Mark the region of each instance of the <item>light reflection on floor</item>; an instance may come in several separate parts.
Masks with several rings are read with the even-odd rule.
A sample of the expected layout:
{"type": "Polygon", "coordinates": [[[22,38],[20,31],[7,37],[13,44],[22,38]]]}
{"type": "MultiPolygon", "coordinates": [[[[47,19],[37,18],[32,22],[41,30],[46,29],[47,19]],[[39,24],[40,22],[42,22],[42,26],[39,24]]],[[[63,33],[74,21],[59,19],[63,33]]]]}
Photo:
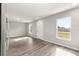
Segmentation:
{"type": "Polygon", "coordinates": [[[12,41],[16,41],[14,42],[19,41],[25,39],[32,39],[29,37],[20,37],[22,38],[17,38],[12,41]]]}
{"type": "Polygon", "coordinates": [[[20,37],[22,38],[18,38],[13,40],[14,42],[18,42],[18,43],[22,41],[26,41],[24,43],[26,42],[28,45],[28,47],[32,47],[33,43],[33,39],[29,37],[20,37]]]}
{"type": "Polygon", "coordinates": [[[76,56],[76,55],[70,52],[60,48],[56,48],[56,55],[54,56],[76,56]]]}

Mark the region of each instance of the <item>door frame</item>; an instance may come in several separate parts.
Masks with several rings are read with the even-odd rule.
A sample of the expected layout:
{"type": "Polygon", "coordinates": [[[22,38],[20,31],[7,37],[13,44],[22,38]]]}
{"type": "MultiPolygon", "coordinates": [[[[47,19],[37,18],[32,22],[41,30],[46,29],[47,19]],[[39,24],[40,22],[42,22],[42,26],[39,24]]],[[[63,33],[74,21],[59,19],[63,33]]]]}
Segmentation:
{"type": "Polygon", "coordinates": [[[0,57],[1,55],[1,2],[0,4],[0,57]]]}
{"type": "Polygon", "coordinates": [[[5,3],[1,3],[1,56],[6,56],[6,41],[7,37],[6,36],[6,18],[5,14],[7,10],[7,4],[5,3]]]}

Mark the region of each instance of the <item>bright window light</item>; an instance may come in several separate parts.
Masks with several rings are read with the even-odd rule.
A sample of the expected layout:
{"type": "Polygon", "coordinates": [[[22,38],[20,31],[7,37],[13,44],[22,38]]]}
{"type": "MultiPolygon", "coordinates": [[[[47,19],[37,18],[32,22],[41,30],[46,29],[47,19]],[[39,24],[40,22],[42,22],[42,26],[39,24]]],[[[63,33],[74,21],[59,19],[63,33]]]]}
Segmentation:
{"type": "Polygon", "coordinates": [[[67,41],[71,40],[71,29],[70,31],[71,27],[71,17],[70,16],[66,17],[60,18],[56,20],[56,38],[65,40],[69,40],[67,41]]]}

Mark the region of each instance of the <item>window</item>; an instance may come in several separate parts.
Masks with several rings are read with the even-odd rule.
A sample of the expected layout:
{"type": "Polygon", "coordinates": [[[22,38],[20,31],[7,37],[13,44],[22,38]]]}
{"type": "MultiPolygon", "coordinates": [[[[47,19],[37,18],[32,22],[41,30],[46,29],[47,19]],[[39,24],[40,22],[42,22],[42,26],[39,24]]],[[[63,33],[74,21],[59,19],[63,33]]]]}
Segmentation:
{"type": "Polygon", "coordinates": [[[71,40],[71,29],[70,31],[71,27],[71,17],[69,16],[70,17],[65,17],[57,19],[56,22],[56,38],[66,40],[71,40]]]}

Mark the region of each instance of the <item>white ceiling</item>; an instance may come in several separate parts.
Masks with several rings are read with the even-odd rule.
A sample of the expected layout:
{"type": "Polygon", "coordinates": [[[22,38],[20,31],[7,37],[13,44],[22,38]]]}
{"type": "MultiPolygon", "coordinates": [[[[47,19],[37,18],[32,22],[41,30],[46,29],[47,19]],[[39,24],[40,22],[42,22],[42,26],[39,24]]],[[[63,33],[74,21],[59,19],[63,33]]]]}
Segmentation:
{"type": "Polygon", "coordinates": [[[33,21],[38,19],[44,17],[54,14],[58,12],[62,12],[61,11],[69,9],[74,7],[75,5],[76,4],[68,3],[8,3],[7,6],[7,13],[6,14],[9,19],[14,21],[27,22],[33,21]]]}

